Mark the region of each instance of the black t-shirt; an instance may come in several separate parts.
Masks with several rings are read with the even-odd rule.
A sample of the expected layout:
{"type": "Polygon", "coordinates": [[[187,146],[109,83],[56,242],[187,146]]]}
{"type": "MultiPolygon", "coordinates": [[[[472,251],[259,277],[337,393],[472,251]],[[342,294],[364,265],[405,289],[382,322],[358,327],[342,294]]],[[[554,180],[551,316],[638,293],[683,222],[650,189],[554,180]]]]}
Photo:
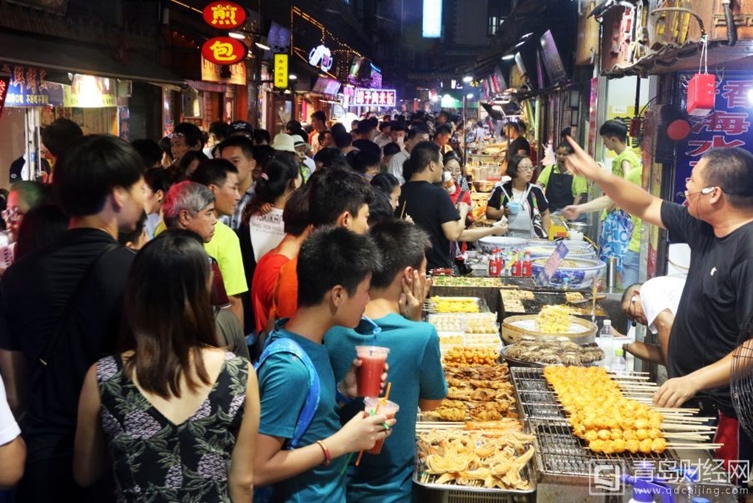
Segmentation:
{"type": "Polygon", "coordinates": [[[426,253],[427,257],[428,269],[441,268],[450,268],[454,265],[450,253],[450,242],[445,236],[441,227],[443,223],[459,220],[460,216],[452,202],[449,195],[445,189],[424,181],[412,181],[404,184],[402,190],[397,210],[398,214],[402,213],[405,206],[404,213],[412,218],[415,224],[424,229],[429,235],[432,246],[426,253]]]}
{"type": "Polygon", "coordinates": [[[122,301],[128,272],[135,256],[132,251],[120,246],[102,255],[105,250],[117,242],[104,231],[89,228],[69,230],[59,242],[37,251],[17,262],[7,269],[0,283],[0,348],[24,353],[28,383],[33,373],[44,376],[39,385],[29,390],[29,407],[24,432],[31,460],[70,455],[74,436],[79,396],[85,375],[91,365],[104,355],[114,353],[122,315],[122,301]],[[39,373],[40,359],[46,352],[47,343],[59,334],[45,370],[39,373]],[[67,322],[62,324],[67,304],[74,292],[78,292],[67,322]],[[100,256],[81,289],[77,290],[89,267],[100,256]]]}
{"type": "Polygon", "coordinates": [[[508,159],[511,159],[514,155],[518,154],[518,151],[523,150],[525,151],[527,156],[531,156],[531,149],[530,144],[524,136],[520,136],[512,142],[509,146],[508,151],[508,159]]]}
{"type": "MultiPolygon", "coordinates": [[[[753,223],[746,224],[723,238],[716,238],[712,226],[689,215],[687,208],[672,203],[664,202],[661,209],[662,222],[669,231],[671,240],[676,243],[687,243],[692,251],[691,260],[686,282],[671,332],[668,359],[668,373],[670,377],[683,376],[722,359],[751,335],[753,314],[753,223]]],[[[713,398],[725,414],[736,415],[731,402],[729,386],[705,391],[701,394],[713,398]]]]}
{"type": "MultiPolygon", "coordinates": [[[[533,217],[533,208],[538,208],[540,214],[549,209],[549,203],[540,187],[529,183],[530,190],[526,199],[528,204],[530,216],[533,217]]],[[[512,180],[501,186],[496,185],[488,201],[488,206],[497,209],[501,209],[509,200],[507,195],[512,195],[512,180]]]]}

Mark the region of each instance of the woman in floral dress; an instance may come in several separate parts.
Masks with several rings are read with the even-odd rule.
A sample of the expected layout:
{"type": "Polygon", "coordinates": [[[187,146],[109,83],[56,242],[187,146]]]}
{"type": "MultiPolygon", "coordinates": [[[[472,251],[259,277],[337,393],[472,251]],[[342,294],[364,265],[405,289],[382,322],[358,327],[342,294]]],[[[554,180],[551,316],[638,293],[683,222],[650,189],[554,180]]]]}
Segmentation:
{"type": "Polygon", "coordinates": [[[252,496],[253,466],[252,462],[259,419],[258,384],[254,370],[248,361],[218,347],[210,298],[211,273],[209,260],[198,237],[191,232],[169,230],[145,246],[133,262],[125,297],[125,325],[122,342],[126,352],[101,359],[89,370],[82,390],[75,444],[73,475],[81,486],[88,486],[110,469],[115,477],[117,501],[249,502],[252,496]]]}

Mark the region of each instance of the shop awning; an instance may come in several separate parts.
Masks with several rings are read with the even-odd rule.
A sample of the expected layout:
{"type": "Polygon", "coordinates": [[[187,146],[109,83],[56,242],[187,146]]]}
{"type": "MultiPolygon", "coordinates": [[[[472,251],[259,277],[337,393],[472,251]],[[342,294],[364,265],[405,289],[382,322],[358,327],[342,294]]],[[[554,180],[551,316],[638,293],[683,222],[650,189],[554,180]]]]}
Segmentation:
{"type": "Polygon", "coordinates": [[[149,82],[157,84],[185,85],[184,80],[135,52],[129,52],[127,62],[122,63],[113,58],[106,49],[100,49],[67,41],[44,40],[21,35],[0,32],[0,62],[17,65],[32,66],[53,70],[128,80],[149,82]]]}

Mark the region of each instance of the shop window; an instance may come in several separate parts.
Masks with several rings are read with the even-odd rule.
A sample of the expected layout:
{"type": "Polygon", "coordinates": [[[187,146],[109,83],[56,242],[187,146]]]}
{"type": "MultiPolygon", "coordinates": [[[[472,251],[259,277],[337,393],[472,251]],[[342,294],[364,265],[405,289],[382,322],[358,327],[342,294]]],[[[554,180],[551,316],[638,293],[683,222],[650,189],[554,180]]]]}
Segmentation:
{"type": "Polygon", "coordinates": [[[488,36],[494,36],[499,28],[500,25],[504,20],[511,13],[513,1],[511,0],[488,0],[488,36]]]}

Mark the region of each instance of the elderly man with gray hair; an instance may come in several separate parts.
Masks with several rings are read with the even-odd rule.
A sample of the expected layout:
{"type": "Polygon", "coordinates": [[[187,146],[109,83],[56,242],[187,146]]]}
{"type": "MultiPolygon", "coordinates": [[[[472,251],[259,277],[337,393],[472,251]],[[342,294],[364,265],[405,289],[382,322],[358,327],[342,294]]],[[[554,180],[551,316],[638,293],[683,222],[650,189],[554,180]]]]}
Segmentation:
{"type": "MultiPolygon", "coordinates": [[[[217,222],[215,211],[215,196],[209,188],[199,183],[184,181],[174,185],[169,189],[162,207],[163,217],[167,229],[183,229],[191,231],[197,234],[205,244],[211,241],[217,222]]],[[[213,283],[212,290],[212,301],[215,306],[215,320],[219,339],[221,344],[226,346],[237,355],[249,358],[249,354],[240,320],[231,310],[227,309],[230,305],[226,291],[224,290],[221,272],[213,257],[212,269],[216,279],[213,283]]]]}
{"type": "Polygon", "coordinates": [[[215,195],[204,185],[189,181],[185,181],[173,185],[168,192],[162,207],[164,221],[167,228],[177,228],[193,231],[201,237],[204,243],[208,243],[212,239],[217,221],[215,210],[215,195]]]}

